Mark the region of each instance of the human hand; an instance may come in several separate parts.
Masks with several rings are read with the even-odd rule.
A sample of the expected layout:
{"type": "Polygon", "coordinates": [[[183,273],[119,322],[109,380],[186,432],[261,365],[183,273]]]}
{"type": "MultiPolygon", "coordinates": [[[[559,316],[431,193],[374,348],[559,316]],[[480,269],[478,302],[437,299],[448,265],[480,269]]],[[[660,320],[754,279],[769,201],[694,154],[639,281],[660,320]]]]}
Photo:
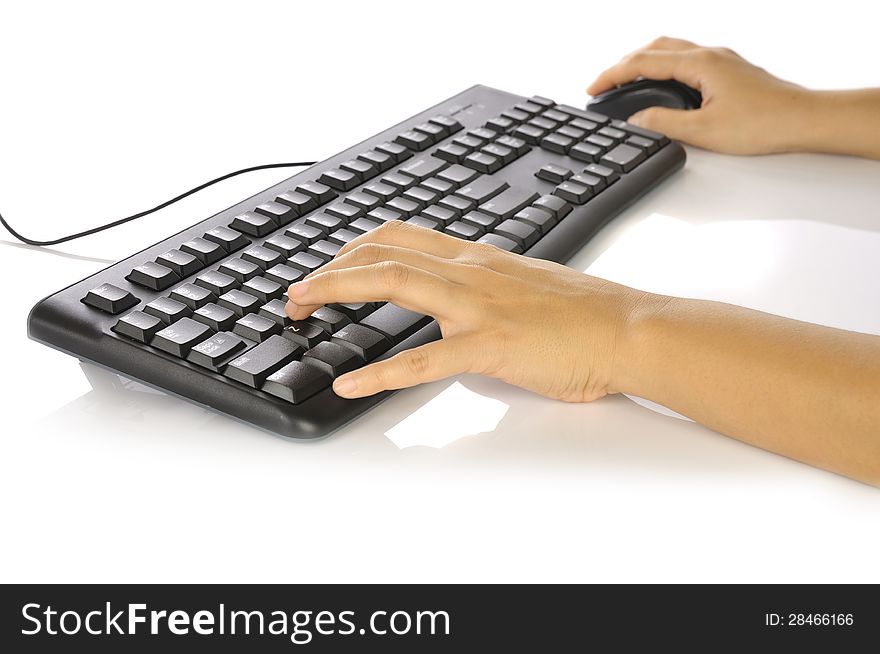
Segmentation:
{"type": "Polygon", "coordinates": [[[652,107],[639,112],[629,119],[631,123],[666,134],[671,138],[715,151],[734,154],[758,154],[802,149],[803,135],[816,127],[810,125],[810,116],[813,109],[813,94],[804,88],[774,77],[727,48],[706,48],[684,40],[661,37],[647,46],[624,57],[619,63],[602,73],[587,89],[588,94],[596,95],[613,87],[643,77],[653,79],[675,79],[701,91],[703,98],[702,108],[691,111],[652,107]]]}
{"type": "Polygon", "coordinates": [[[437,319],[443,339],[404,352],[336,378],[333,387],[337,394],[350,398],[366,396],[388,389],[398,389],[467,372],[492,376],[552,398],[575,402],[592,401],[614,390],[616,359],[629,316],[646,294],[548,262],[508,253],[492,246],[468,242],[437,232],[392,221],[344,246],[333,261],[289,288],[286,311],[292,319],[304,319],[319,306],[333,302],[389,301],[437,319]]]}

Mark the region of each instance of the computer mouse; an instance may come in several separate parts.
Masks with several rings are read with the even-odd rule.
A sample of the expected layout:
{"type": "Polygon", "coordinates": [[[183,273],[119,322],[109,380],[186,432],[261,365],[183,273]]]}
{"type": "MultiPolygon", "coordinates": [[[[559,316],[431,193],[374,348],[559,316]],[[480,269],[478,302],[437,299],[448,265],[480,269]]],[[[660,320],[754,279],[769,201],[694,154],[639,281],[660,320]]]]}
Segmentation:
{"type": "Polygon", "coordinates": [[[587,109],[616,119],[625,120],[634,114],[648,107],[657,106],[687,110],[700,108],[702,101],[701,92],[675,80],[662,80],[640,79],[599,94],[587,103],[587,109]]]}

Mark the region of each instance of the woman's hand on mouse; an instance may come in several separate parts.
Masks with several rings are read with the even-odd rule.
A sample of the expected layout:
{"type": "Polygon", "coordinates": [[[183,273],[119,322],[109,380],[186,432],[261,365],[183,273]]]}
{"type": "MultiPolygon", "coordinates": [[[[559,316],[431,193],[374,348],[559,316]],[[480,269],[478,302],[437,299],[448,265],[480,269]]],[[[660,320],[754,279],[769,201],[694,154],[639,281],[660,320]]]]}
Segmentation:
{"type": "Polygon", "coordinates": [[[346,244],[333,261],[289,288],[287,312],[293,319],[304,319],[322,304],[336,302],[390,301],[402,307],[433,316],[438,322],[444,339],[409,350],[336,378],[333,388],[341,396],[351,398],[370,395],[388,389],[398,389],[467,372],[489,375],[555,399],[579,402],[600,398],[615,389],[615,376],[622,364],[622,350],[630,316],[655,297],[614,283],[588,276],[551,262],[517,256],[488,245],[468,242],[433,231],[393,221],[346,244]]]}
{"type": "Polygon", "coordinates": [[[651,106],[628,119],[631,123],[666,134],[671,138],[716,151],[735,154],[760,154],[804,149],[803,136],[813,128],[810,124],[815,108],[813,93],[797,85],[778,79],[726,48],[706,48],[684,40],[662,37],[625,57],[619,63],[605,71],[588,87],[587,92],[594,95],[641,77],[652,79],[675,79],[700,91],[703,97],[702,108],[689,111],[651,106]]]}

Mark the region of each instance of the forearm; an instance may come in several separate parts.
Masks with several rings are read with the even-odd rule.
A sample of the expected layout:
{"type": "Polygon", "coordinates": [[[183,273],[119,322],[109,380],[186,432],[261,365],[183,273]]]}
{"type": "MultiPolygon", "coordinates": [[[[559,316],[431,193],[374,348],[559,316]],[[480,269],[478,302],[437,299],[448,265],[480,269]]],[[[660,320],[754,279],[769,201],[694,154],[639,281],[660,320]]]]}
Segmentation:
{"type": "Polygon", "coordinates": [[[880,337],[827,328],[720,303],[648,295],[642,307],[634,313],[615,360],[614,389],[641,396],[664,405],[722,433],[769,450],[870,483],[880,484],[880,337]]]}
{"type": "Polygon", "coordinates": [[[880,88],[842,91],[806,91],[799,104],[801,110],[799,118],[793,120],[792,126],[796,128],[791,137],[790,150],[853,155],[880,160],[880,88]]]}

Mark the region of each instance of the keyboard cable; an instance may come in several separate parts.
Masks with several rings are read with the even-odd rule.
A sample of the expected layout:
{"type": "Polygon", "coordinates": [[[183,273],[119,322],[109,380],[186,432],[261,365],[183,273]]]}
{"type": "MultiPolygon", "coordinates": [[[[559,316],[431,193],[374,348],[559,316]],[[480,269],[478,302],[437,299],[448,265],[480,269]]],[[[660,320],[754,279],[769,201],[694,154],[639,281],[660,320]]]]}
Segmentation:
{"type": "Polygon", "coordinates": [[[35,240],[24,236],[11,227],[0,213],[0,222],[10,234],[23,243],[34,246],[52,246],[95,234],[124,224],[131,221],[147,216],[213,185],[239,175],[260,170],[280,168],[303,167],[311,166],[318,162],[311,161],[307,162],[276,163],[253,166],[228,173],[204,183],[189,190],[150,209],[80,232],[51,240],[43,241],[35,240]]]}

